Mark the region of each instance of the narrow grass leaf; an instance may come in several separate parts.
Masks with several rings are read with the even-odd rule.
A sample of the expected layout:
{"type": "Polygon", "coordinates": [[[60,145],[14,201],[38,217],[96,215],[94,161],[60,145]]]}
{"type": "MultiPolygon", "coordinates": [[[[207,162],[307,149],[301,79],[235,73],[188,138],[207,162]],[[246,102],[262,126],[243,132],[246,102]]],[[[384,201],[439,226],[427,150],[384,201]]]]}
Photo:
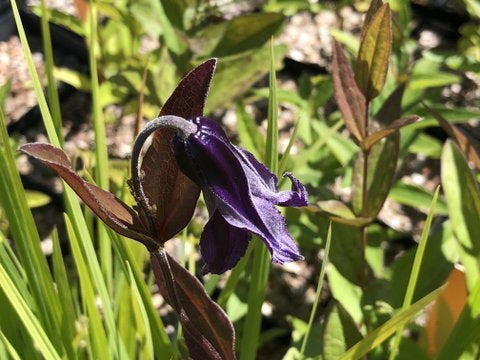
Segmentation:
{"type": "Polygon", "coordinates": [[[76,335],[75,323],[77,319],[73,301],[73,297],[68,279],[67,272],[63,259],[57,230],[55,228],[52,233],[53,247],[52,261],[54,278],[58,294],[63,310],[61,322],[62,322],[61,327],[62,331],[61,334],[68,359],[77,359],[77,354],[72,346],[76,335]]]}
{"type": "Polygon", "coordinates": [[[303,358],[313,324],[313,323],[320,298],[321,290],[322,292],[324,278],[328,262],[328,258],[330,249],[332,229],[332,224],[330,221],[328,228],[326,241],[324,254],[318,282],[317,287],[316,293],[309,319],[306,331],[303,339],[300,351],[300,357],[303,358]]]}
{"type": "Polygon", "coordinates": [[[143,274],[132,252],[125,242],[125,240],[109,229],[109,234],[112,241],[113,248],[120,261],[123,272],[127,279],[130,279],[130,271],[131,271],[135,280],[147,313],[152,334],[152,340],[156,358],[166,360],[177,357],[174,349],[165,330],[162,320],[158,315],[157,310],[152,302],[151,294],[148,286],[144,279],[143,274]],[[130,270],[124,265],[128,262],[130,265],[130,270]]]}
{"type": "MultiPolygon", "coordinates": [[[[54,63],[49,21],[49,13],[46,8],[45,0],[41,0],[41,24],[43,45],[45,61],[45,66],[48,82],[48,91],[49,105],[57,134],[62,134],[62,124],[60,104],[54,72],[54,63]]],[[[63,137],[58,137],[61,142],[63,137]]]]}
{"type": "Polygon", "coordinates": [[[362,358],[370,351],[375,348],[392,335],[396,331],[410,321],[423,309],[429,304],[434,301],[443,289],[441,286],[404,310],[400,311],[384,324],[371,332],[362,340],[352,347],[340,357],[340,360],[349,360],[354,359],[354,360],[362,358]]]}
{"type": "Polygon", "coordinates": [[[29,208],[19,174],[17,170],[14,156],[9,141],[3,112],[0,107],[0,200],[9,223],[15,245],[34,297],[40,320],[42,324],[48,331],[54,344],[60,349],[61,345],[59,330],[61,307],[55,292],[51,275],[47,262],[40,246],[40,240],[32,214],[29,208]]]}
{"type": "Polygon", "coordinates": [[[109,345],[108,346],[107,336],[103,327],[100,315],[97,306],[95,293],[91,277],[88,269],[88,265],[80,247],[79,242],[70,220],[66,214],[65,219],[72,252],[77,269],[79,278],[83,304],[86,309],[89,319],[88,325],[89,331],[89,338],[92,349],[93,355],[95,358],[102,359],[110,358],[109,345]]]}
{"type": "MultiPolygon", "coordinates": [[[[426,220],[416,252],[405,295],[402,310],[406,310],[411,304],[419,275],[422,262],[433,218],[435,213],[436,203],[439,195],[440,187],[438,186],[434,194],[429,213],[426,220]]],[[[393,360],[397,353],[401,341],[403,330],[403,325],[397,331],[392,349],[390,351],[389,359],[393,360]]]]}
{"type": "Polygon", "coordinates": [[[42,353],[43,356],[47,359],[56,359],[60,360],[61,358],[50,341],[49,337],[45,332],[36,316],[33,313],[28,307],[24,300],[12,281],[8,276],[2,264],[0,264],[0,286],[22,321],[25,327],[25,329],[29,334],[36,345],[42,353]]]}
{"type": "Polygon", "coordinates": [[[0,329],[0,344],[1,342],[8,353],[8,354],[12,360],[21,360],[21,358],[18,354],[14,347],[8,340],[5,336],[3,332],[0,329]]]}
{"type": "Polygon", "coordinates": [[[137,327],[139,334],[141,345],[140,353],[142,354],[141,357],[145,359],[154,359],[154,353],[153,348],[152,335],[149,320],[145,306],[139,290],[137,286],[136,281],[131,268],[131,265],[127,262],[130,278],[130,283],[132,295],[132,307],[138,310],[139,314],[136,317],[137,322],[142,322],[137,327]]]}
{"type": "Polygon", "coordinates": [[[299,117],[295,123],[295,125],[284,153],[283,154],[280,160],[280,162],[278,166],[278,171],[277,173],[280,177],[284,172],[285,170],[290,156],[291,150],[297,138],[297,136],[300,126],[301,121],[301,117],[299,117]]]}

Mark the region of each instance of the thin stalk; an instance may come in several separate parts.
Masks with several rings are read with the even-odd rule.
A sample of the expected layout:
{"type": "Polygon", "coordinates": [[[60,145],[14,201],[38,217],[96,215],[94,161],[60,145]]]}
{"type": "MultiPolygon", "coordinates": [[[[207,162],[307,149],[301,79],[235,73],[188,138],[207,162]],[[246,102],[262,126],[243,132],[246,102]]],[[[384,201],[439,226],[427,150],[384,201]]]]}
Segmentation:
{"type": "MultiPolygon", "coordinates": [[[[368,219],[368,165],[370,150],[362,150],[363,160],[363,169],[362,192],[362,216],[368,219]]],[[[368,273],[366,255],[366,249],[368,241],[367,238],[367,224],[361,228],[361,241],[363,269],[362,274],[362,286],[366,287],[368,277],[368,273]]],[[[365,118],[365,138],[368,138],[369,134],[368,125],[368,114],[369,104],[368,101],[366,105],[365,118]]]]}
{"type": "Polygon", "coordinates": [[[330,221],[328,229],[326,241],[325,250],[323,261],[321,268],[315,297],[309,319],[306,332],[303,340],[300,352],[300,359],[304,359],[304,354],[308,341],[313,323],[318,305],[320,297],[327,265],[330,248],[331,240],[332,223],[330,221]]]}

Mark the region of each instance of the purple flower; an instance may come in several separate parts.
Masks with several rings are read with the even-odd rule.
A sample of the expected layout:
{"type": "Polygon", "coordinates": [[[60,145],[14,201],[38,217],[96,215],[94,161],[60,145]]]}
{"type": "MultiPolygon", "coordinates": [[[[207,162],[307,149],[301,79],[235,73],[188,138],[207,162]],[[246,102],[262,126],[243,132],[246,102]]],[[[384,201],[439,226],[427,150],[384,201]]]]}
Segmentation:
{"type": "Polygon", "coordinates": [[[175,156],[180,169],[202,189],[210,216],[200,240],[201,254],[206,263],[205,271],[220,274],[233,267],[245,253],[252,233],[258,236],[266,245],[272,256],[272,262],[281,264],[302,259],[297,247],[287,228],[284,217],[274,206],[308,206],[308,195],[304,186],[290,173],[284,174],[293,182],[291,191],[278,191],[277,178],[262,164],[256,160],[252,154],[230,143],[220,125],[206,117],[197,117],[192,121],[198,128],[188,136],[175,136],[173,142],[175,156]]]}

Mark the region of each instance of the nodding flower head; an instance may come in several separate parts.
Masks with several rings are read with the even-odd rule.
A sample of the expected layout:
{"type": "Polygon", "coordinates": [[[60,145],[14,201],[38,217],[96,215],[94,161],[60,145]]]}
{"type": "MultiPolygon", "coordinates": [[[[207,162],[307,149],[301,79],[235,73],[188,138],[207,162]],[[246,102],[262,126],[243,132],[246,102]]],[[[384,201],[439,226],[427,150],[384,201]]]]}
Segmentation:
{"type": "Polygon", "coordinates": [[[220,125],[205,117],[196,117],[191,121],[198,128],[187,137],[175,136],[173,140],[174,151],[178,166],[185,174],[201,188],[210,216],[201,237],[200,246],[202,256],[206,263],[204,270],[219,274],[233,267],[244,254],[252,234],[257,235],[266,245],[272,256],[272,262],[280,264],[301,259],[298,249],[287,229],[284,218],[275,206],[308,206],[308,195],[304,186],[290,173],[285,174],[293,183],[290,191],[278,191],[277,178],[249,152],[230,143],[220,125]]]}

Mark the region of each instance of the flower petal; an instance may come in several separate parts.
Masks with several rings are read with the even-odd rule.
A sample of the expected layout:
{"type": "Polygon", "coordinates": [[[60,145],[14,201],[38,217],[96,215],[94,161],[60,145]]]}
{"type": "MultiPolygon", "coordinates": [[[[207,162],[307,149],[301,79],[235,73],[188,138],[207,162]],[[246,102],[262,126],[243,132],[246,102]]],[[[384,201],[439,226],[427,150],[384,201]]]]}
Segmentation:
{"type": "Polygon", "coordinates": [[[234,267],[239,260],[245,253],[251,237],[248,231],[243,230],[230,225],[222,216],[217,209],[210,218],[202,234],[200,244],[200,248],[202,256],[206,264],[204,271],[216,274],[220,274],[234,267]]]}
{"type": "MultiPolygon", "coordinates": [[[[237,148],[230,144],[223,133],[216,130],[210,124],[211,120],[204,118],[196,119],[199,130],[184,142],[184,154],[177,154],[177,158],[181,158],[180,167],[189,166],[185,171],[186,174],[196,173],[195,179],[202,188],[210,212],[218,210],[225,220],[231,225],[237,228],[247,230],[257,235],[264,241],[272,255],[272,261],[280,263],[301,259],[298,249],[287,229],[284,218],[274,206],[278,199],[274,198],[278,194],[266,185],[265,180],[268,176],[258,164],[247,160],[247,156],[240,152],[237,148]],[[263,178],[255,168],[259,168],[263,175],[263,178]]],[[[292,196],[287,195],[280,201],[286,203],[291,202],[292,196]]],[[[175,146],[177,150],[182,146],[175,146]]]]}
{"type": "Polygon", "coordinates": [[[292,183],[291,191],[286,191],[278,192],[277,178],[266,166],[261,163],[249,152],[239,147],[231,145],[237,150],[241,160],[243,161],[243,167],[249,172],[255,172],[249,176],[260,178],[262,182],[256,182],[256,186],[251,189],[253,194],[268,199],[277,205],[284,206],[294,206],[298,207],[303,206],[308,206],[308,194],[303,184],[289,172],[283,174],[290,179],[292,183]]]}

